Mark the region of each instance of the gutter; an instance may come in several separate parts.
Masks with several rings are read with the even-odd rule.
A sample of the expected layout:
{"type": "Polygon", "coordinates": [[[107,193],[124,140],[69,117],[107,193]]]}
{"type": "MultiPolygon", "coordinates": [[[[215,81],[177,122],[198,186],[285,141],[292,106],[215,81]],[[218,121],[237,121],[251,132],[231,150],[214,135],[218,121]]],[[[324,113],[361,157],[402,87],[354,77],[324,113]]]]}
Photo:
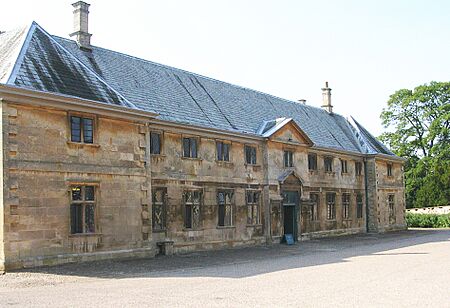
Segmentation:
{"type": "Polygon", "coordinates": [[[30,90],[8,85],[0,84],[0,96],[3,100],[10,101],[14,103],[33,105],[80,111],[90,111],[94,110],[100,114],[109,115],[113,114],[117,117],[122,117],[136,119],[144,122],[159,115],[157,113],[145,111],[117,105],[112,105],[100,102],[81,98],[67,95],[51,93],[42,91],[30,90]]]}
{"type": "Polygon", "coordinates": [[[367,160],[365,157],[363,161],[364,165],[364,182],[365,190],[366,216],[366,232],[369,233],[369,204],[368,189],[368,185],[367,166],[367,160]]]}

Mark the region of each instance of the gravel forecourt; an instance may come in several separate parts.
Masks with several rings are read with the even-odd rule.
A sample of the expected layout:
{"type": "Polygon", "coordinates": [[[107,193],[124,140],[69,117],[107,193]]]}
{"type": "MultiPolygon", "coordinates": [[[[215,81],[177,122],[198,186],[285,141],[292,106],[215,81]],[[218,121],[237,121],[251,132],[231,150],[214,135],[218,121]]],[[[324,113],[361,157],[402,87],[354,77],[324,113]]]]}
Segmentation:
{"type": "Polygon", "coordinates": [[[223,250],[149,259],[105,261],[47,267],[10,272],[0,276],[0,307],[123,307],[128,306],[159,307],[331,307],[450,307],[450,229],[432,230],[416,230],[379,234],[366,234],[307,241],[290,246],[281,244],[275,245],[223,250]]]}

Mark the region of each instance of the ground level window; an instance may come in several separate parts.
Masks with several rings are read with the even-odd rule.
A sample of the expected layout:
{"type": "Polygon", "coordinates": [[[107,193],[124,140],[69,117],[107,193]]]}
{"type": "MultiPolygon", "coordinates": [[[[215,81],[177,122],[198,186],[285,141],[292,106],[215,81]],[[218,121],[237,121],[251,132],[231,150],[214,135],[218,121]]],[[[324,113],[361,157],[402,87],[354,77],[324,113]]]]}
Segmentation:
{"type": "Polygon", "coordinates": [[[346,193],[345,192],[342,196],[343,215],[344,220],[345,219],[349,219],[350,217],[350,194],[346,193]]]}
{"type": "Polygon", "coordinates": [[[95,233],[95,211],[96,207],[95,196],[95,186],[80,186],[71,186],[71,197],[70,214],[70,218],[71,234],[95,233]]]}
{"type": "Polygon", "coordinates": [[[152,188],[152,227],[153,231],[160,231],[166,229],[166,211],[167,197],[166,188],[152,188]]]}
{"type": "Polygon", "coordinates": [[[357,209],[357,218],[362,218],[363,214],[363,198],[362,194],[358,193],[356,197],[357,209]]]}
{"type": "Polygon", "coordinates": [[[200,226],[200,207],[201,191],[185,191],[183,199],[184,201],[184,224],[185,228],[190,229],[198,229],[200,226]]]}
{"type": "Polygon", "coordinates": [[[311,208],[311,214],[310,219],[313,221],[317,221],[318,219],[319,198],[319,195],[316,193],[311,193],[310,196],[310,198],[313,203],[312,207],[311,208]]]}
{"type": "Polygon", "coordinates": [[[395,206],[394,195],[388,195],[388,199],[389,213],[389,218],[391,221],[395,220],[395,206]]]}
{"type": "Polygon", "coordinates": [[[233,224],[233,209],[232,202],[233,192],[231,191],[219,191],[217,195],[218,207],[218,226],[232,226],[233,224]]]}
{"type": "Polygon", "coordinates": [[[258,191],[247,191],[246,195],[247,211],[247,223],[250,225],[255,225],[260,223],[260,192],[258,191]]]}
{"type": "Polygon", "coordinates": [[[326,194],[327,210],[327,220],[334,220],[336,219],[336,215],[335,204],[336,194],[334,193],[328,193],[326,194]]]}

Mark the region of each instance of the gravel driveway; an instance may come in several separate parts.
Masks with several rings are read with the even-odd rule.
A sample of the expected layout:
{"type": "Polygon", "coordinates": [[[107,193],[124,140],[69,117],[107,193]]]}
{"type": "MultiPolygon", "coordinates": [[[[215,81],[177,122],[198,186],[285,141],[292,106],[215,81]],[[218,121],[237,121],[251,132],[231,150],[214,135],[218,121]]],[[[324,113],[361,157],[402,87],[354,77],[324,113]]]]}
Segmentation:
{"type": "Polygon", "coordinates": [[[442,230],[413,230],[384,234],[368,234],[307,241],[292,246],[278,245],[195,253],[170,257],[159,257],[152,259],[109,261],[74,264],[8,273],[0,277],[0,306],[31,306],[110,307],[114,306],[215,307],[257,306],[296,307],[360,307],[364,306],[375,307],[389,306],[404,307],[450,307],[450,229],[442,230]]]}

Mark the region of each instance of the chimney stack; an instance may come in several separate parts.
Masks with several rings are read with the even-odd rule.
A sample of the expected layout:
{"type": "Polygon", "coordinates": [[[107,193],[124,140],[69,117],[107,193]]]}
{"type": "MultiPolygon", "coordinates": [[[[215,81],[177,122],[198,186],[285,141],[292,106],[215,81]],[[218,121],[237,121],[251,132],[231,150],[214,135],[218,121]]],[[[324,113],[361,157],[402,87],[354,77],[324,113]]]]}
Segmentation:
{"type": "Polygon", "coordinates": [[[91,50],[90,39],[92,35],[88,33],[88,20],[89,8],[90,4],[82,1],[79,1],[72,4],[74,8],[73,14],[74,20],[73,18],[74,24],[73,22],[74,28],[74,32],[69,35],[71,37],[75,36],[75,38],[80,48],[91,50]]]}
{"type": "Polygon", "coordinates": [[[331,88],[328,87],[328,82],[325,82],[325,86],[326,87],[322,88],[323,102],[321,107],[326,110],[329,114],[333,113],[333,107],[331,104],[331,88]]]}
{"type": "Polygon", "coordinates": [[[306,104],[306,99],[299,99],[298,102],[302,104],[306,104]]]}

